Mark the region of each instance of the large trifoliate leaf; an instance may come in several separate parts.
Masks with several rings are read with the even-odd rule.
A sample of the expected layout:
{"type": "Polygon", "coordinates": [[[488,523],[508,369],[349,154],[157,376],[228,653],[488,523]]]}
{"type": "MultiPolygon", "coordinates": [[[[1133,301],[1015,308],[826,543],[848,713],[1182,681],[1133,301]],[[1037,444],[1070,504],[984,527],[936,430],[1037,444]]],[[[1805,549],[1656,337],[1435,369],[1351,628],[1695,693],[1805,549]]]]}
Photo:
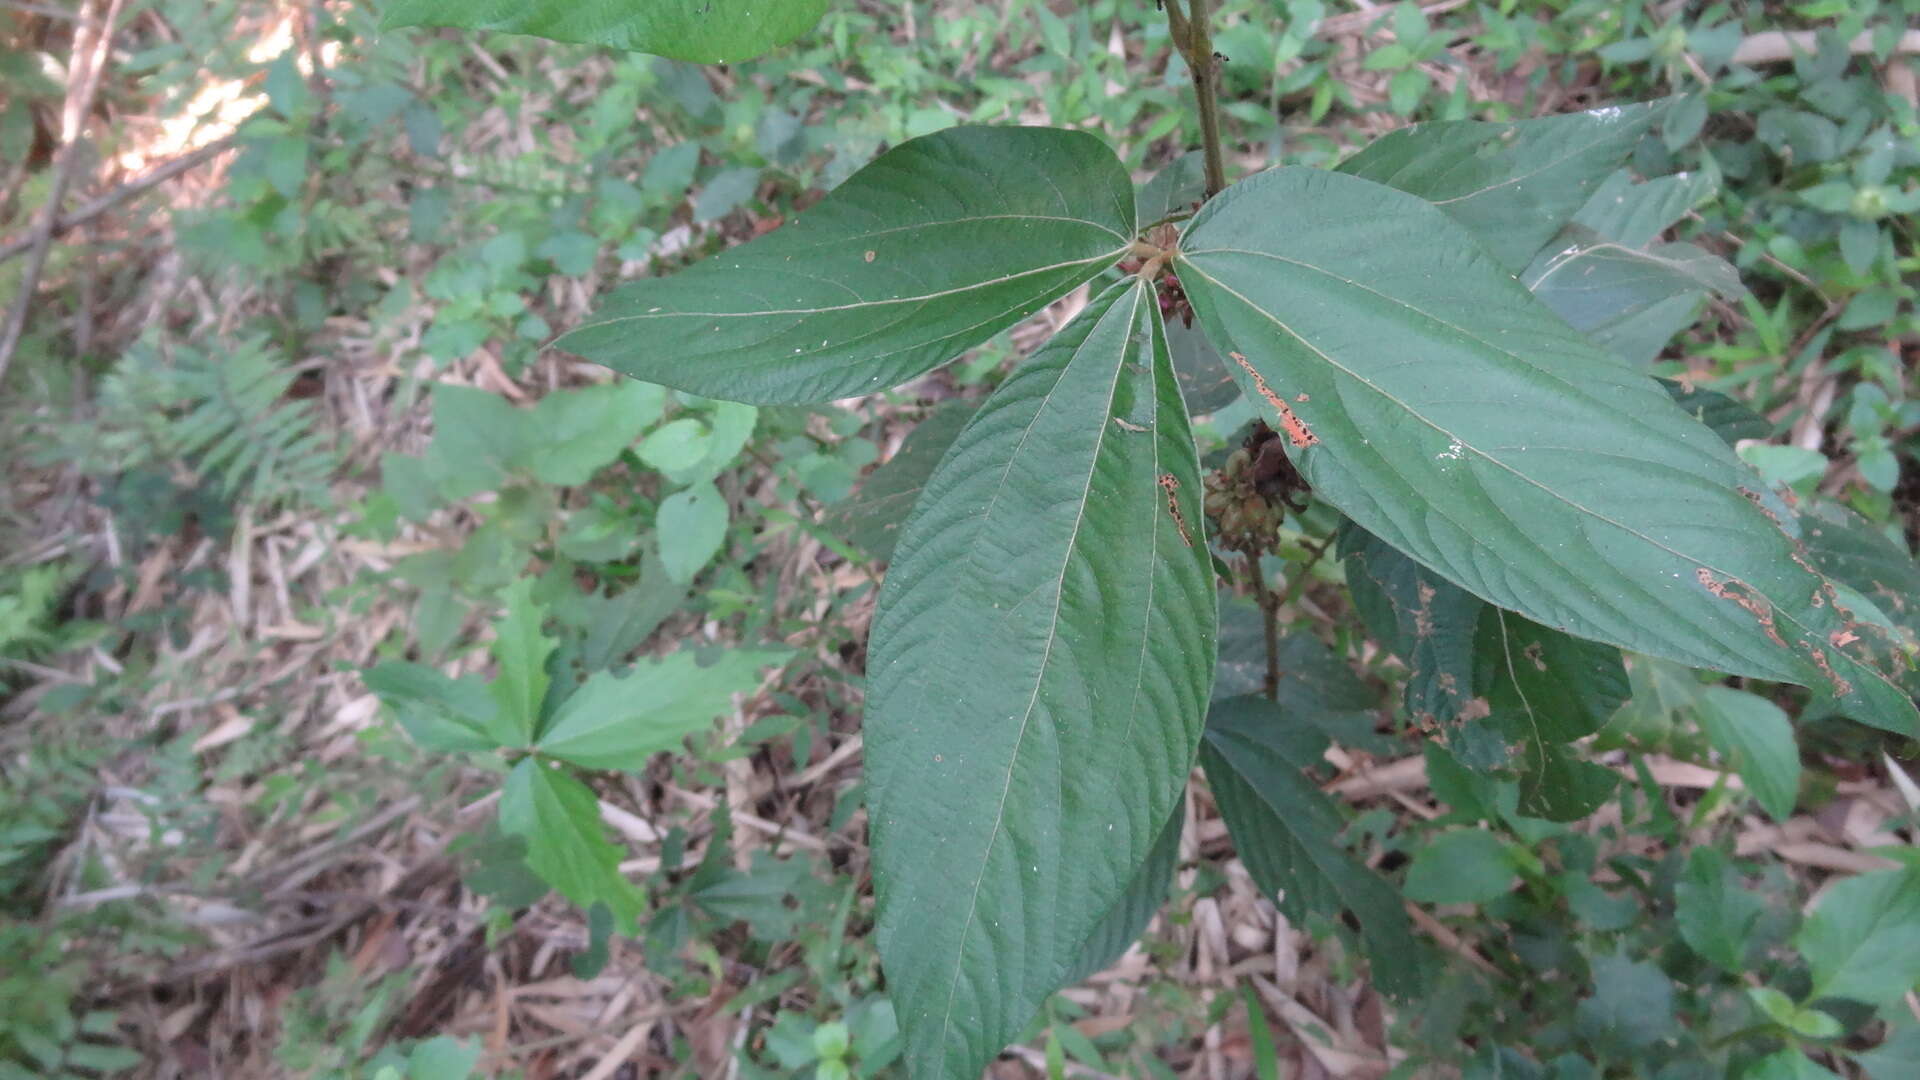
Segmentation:
{"type": "Polygon", "coordinates": [[[1314,491],[1378,537],[1479,597],[1561,631],[1697,666],[1828,689],[1852,716],[1902,733],[1916,730],[1914,705],[1883,675],[1855,656],[1849,618],[1782,528],[1790,517],[1722,441],[1680,409],[1654,380],[1598,350],[1545,309],[1443,212],[1424,201],[1356,177],[1291,168],[1258,175],[1228,190],[1202,210],[1182,241],[1181,278],[1210,337],[1236,361],[1243,386],[1289,436],[1292,454],[1314,491]]]}
{"type": "Polygon", "coordinates": [[[444,26],[509,32],[655,54],[698,63],[722,63],[749,59],[796,38],[816,24],[827,8],[826,0],[520,0],[394,0],[382,21],[385,27],[444,26]]]}
{"type": "Polygon", "coordinates": [[[586,324],[559,340],[558,346],[632,376],[711,397],[756,403],[816,402],[880,391],[915,377],[1033,313],[1117,260],[1133,244],[1135,201],[1126,171],[1104,142],[1086,133],[1043,128],[956,127],[907,142],[876,159],[788,226],[668,277],[638,281],[615,292],[586,324]]]}
{"type": "Polygon", "coordinates": [[[1339,165],[1338,171],[1371,180],[1430,200],[1468,229],[1507,270],[1517,273],[1583,207],[1596,189],[1629,154],[1664,103],[1651,103],[1600,109],[1504,124],[1475,121],[1445,121],[1414,125],[1388,133],[1339,165]]]}
{"type": "Polygon", "coordinates": [[[1278,706],[1261,698],[1249,696],[1216,702],[1207,722],[1201,758],[1211,790],[1241,859],[1262,891],[1296,922],[1316,913],[1342,927],[1341,914],[1351,912],[1378,986],[1398,996],[1416,992],[1422,984],[1422,948],[1413,936],[1400,898],[1392,887],[1336,842],[1345,825],[1338,808],[1302,770],[1318,765],[1327,740],[1298,724],[1278,706]]]}
{"type": "Polygon", "coordinates": [[[1095,930],[1130,887],[1174,810],[1195,755],[1214,662],[1215,599],[1200,517],[1198,463],[1155,304],[1146,288],[1130,281],[1105,291],[994,393],[944,456],[901,535],[876,611],[870,645],[866,747],[879,947],[915,1077],[972,1079],[1068,978],[1095,930]]]}

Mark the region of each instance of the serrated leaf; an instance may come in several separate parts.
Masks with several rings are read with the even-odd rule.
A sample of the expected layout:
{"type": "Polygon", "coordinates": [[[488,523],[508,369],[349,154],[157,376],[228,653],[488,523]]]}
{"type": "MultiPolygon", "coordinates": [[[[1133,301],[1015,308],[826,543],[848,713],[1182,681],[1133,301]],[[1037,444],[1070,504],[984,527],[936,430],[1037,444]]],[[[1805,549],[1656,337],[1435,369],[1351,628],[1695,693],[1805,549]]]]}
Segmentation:
{"type": "Polygon", "coordinates": [[[1752,930],[1766,910],[1760,898],[1745,888],[1740,875],[1723,852],[1710,848],[1698,848],[1689,855],[1684,875],[1675,887],[1675,923],[1683,941],[1699,955],[1726,971],[1737,974],[1747,971],[1746,960],[1754,945],[1752,930]]]}
{"type": "Polygon", "coordinates": [[[891,459],[867,475],[855,493],[832,508],[821,523],[831,533],[882,562],[891,558],[899,533],[936,466],[978,407],[971,401],[949,401],[938,408],[917,424],[891,459]]]}
{"type": "Polygon", "coordinates": [[[1473,121],[1444,121],[1413,125],[1389,133],[1338,165],[1339,172],[1376,181],[1432,202],[1464,226],[1507,270],[1518,273],[1586,202],[1591,194],[1625,159],[1663,105],[1649,102],[1502,124],[1473,121]]]}
{"type": "Polygon", "coordinates": [[[385,662],[363,674],[365,686],[396,712],[396,717],[411,738],[424,749],[446,752],[487,751],[502,746],[490,733],[498,706],[478,678],[452,679],[434,669],[408,662],[385,662]]]}
{"type": "Polygon", "coordinates": [[[710,483],[704,483],[672,495],[663,500],[656,515],[656,530],[661,562],[672,580],[684,584],[690,582],[713,558],[725,541],[729,516],[726,498],[710,483]]]}
{"type": "Polygon", "coordinates": [[[1177,861],[1184,820],[1184,807],[1177,806],[1126,889],[1091,933],[1065,978],[1066,985],[1078,983],[1106,969],[1120,959],[1141,935],[1166,900],[1177,861]]]}
{"type": "Polygon", "coordinates": [[[596,0],[586,3],[575,0],[393,0],[382,21],[382,27],[441,26],[507,32],[654,54],[697,63],[726,63],[750,59],[790,41],[812,28],[827,9],[827,0],[781,0],[776,4],[757,0],[596,0]]]}
{"type": "Polygon", "coordinates": [[[617,869],[624,851],[607,839],[593,792],[576,779],[529,756],[517,764],[507,776],[498,808],[501,833],[522,838],[527,846],[525,862],[532,871],[585,910],[602,902],[613,912],[619,933],[631,935],[643,903],[639,890],[617,869]]]}
{"type": "Polygon", "coordinates": [[[532,741],[549,681],[545,663],[557,644],[543,632],[544,612],[533,598],[534,578],[519,578],[505,590],[507,612],[495,625],[496,637],[490,648],[499,671],[487,688],[497,705],[489,732],[501,746],[526,746],[532,741]]]}
{"type": "Polygon", "coordinates": [[[1567,633],[1716,670],[1831,689],[1853,717],[1902,733],[1916,730],[1914,705],[1886,677],[1843,648],[1846,622],[1780,526],[1789,520],[1783,503],[1753,488],[1754,477],[1724,443],[1683,413],[1655,381],[1584,342],[1474,246],[1460,227],[1427,203],[1358,178],[1288,167],[1245,180],[1207,204],[1184,239],[1181,278],[1211,338],[1247,361],[1239,378],[1290,434],[1295,460],[1317,494],[1383,540],[1481,598],[1567,633]]]}
{"type": "Polygon", "coordinates": [[[749,692],[758,686],[762,669],[786,658],[783,653],[748,650],[729,651],[702,667],[693,651],[683,650],[636,666],[624,676],[599,671],[558,706],[550,728],[536,745],[540,752],[588,769],[640,770],[655,753],[678,749],[687,735],[711,729],[715,717],[731,710],[733,694],[749,692]]]}
{"type": "Polygon", "coordinates": [[[533,407],[528,424],[541,445],[526,456],[536,477],[546,483],[565,486],[585,485],[601,467],[614,460],[657,419],[666,399],[663,387],[626,379],[613,384],[550,392],[533,407]]]}
{"type": "Polygon", "coordinates": [[[1214,658],[1215,595],[1200,529],[1198,462],[1174,381],[1156,306],[1144,286],[1127,281],[1104,292],[996,391],[942,459],[904,530],[876,609],[870,644],[866,744],[879,947],[916,1076],[973,1078],[1066,979],[1084,944],[1142,866],[1181,794],[1198,740],[1214,658]]]}
{"type": "Polygon", "coordinates": [[[1422,948],[1413,936],[1401,899],[1392,886],[1358,861],[1336,841],[1345,826],[1338,808],[1302,770],[1316,765],[1319,755],[1304,756],[1286,734],[1291,725],[1284,714],[1264,698],[1244,697],[1216,703],[1208,721],[1201,757],[1208,783],[1237,852],[1263,894],[1292,919],[1303,923],[1309,915],[1320,915],[1343,927],[1342,913],[1351,913],[1377,986],[1396,996],[1416,994],[1423,986],[1422,948]]]}
{"type": "Polygon", "coordinates": [[[818,402],[884,390],[923,373],[1019,321],[1118,260],[1134,241],[1134,197],[1124,169],[1102,141],[1086,133],[1042,128],[955,127],[909,141],[884,154],[786,227],[665,278],[640,280],[613,293],[594,316],[556,345],[631,376],[708,396],[761,404],[818,402]]]}
{"type": "Polygon", "coordinates": [[[1846,998],[1876,1005],[1889,1004],[1920,984],[1920,966],[1913,961],[1920,953],[1920,870],[1910,868],[1870,872],[1835,884],[1822,895],[1793,941],[1812,969],[1813,985],[1808,1001],[1829,997],[1846,998]]]}
{"type": "Polygon", "coordinates": [[[1791,720],[1777,705],[1755,695],[1727,687],[1705,687],[1696,705],[1695,715],[1713,748],[1728,761],[1769,816],[1782,823],[1792,816],[1797,800],[1802,768],[1791,720]]]}
{"type": "Polygon", "coordinates": [[[1647,1047],[1670,1034],[1675,1024],[1673,982],[1654,963],[1630,960],[1617,954],[1597,956],[1592,961],[1594,994],[1579,1004],[1576,1014],[1580,1027],[1596,1040],[1628,1047],[1647,1047]]]}
{"type": "Polygon", "coordinates": [[[1441,833],[1431,839],[1415,853],[1405,884],[1405,896],[1417,902],[1438,904],[1485,903],[1505,895],[1510,891],[1516,873],[1502,841],[1491,833],[1477,828],[1464,828],[1441,833]]]}

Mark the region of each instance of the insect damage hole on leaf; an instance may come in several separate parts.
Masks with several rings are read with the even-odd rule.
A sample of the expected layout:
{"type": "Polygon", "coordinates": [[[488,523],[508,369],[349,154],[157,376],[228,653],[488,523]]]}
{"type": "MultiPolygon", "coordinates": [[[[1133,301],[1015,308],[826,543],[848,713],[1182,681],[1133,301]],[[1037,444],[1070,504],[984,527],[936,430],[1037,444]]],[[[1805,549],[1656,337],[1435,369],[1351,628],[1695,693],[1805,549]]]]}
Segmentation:
{"type": "MultiPolygon", "coordinates": [[[[1289,440],[1294,446],[1304,448],[1317,444],[1319,439],[1281,396],[1275,393],[1243,354],[1230,351],[1229,356],[1252,378],[1257,392],[1276,410],[1289,440]]],[[[1303,403],[1310,399],[1307,394],[1301,394],[1298,399],[1303,403]]]]}

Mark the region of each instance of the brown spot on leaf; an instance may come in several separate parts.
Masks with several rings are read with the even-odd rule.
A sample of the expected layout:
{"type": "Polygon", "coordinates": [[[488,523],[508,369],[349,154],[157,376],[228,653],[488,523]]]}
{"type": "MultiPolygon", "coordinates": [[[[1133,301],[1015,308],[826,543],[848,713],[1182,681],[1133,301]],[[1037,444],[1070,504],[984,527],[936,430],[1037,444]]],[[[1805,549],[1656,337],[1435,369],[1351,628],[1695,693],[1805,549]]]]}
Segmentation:
{"type": "Polygon", "coordinates": [[[1804,643],[1815,665],[1828,680],[1837,696],[1844,697],[1850,694],[1853,689],[1849,681],[1836,673],[1825,651],[1809,643],[1804,643]]]}
{"type": "Polygon", "coordinates": [[[1177,493],[1180,485],[1178,479],[1170,474],[1161,474],[1158,479],[1159,486],[1166,492],[1168,510],[1184,543],[1191,549],[1193,545],[1184,517],[1179,505],[1177,493]]]}
{"type": "Polygon", "coordinates": [[[1860,636],[1851,629],[1834,630],[1829,636],[1829,643],[1836,648],[1841,648],[1860,640],[1860,636]]]}
{"type": "Polygon", "coordinates": [[[1434,631],[1431,608],[1431,602],[1437,593],[1434,587],[1423,581],[1417,584],[1418,605],[1413,612],[1416,636],[1422,640],[1431,637],[1434,631]]]}
{"type": "Polygon", "coordinates": [[[1253,381],[1257,392],[1276,410],[1285,433],[1294,446],[1304,448],[1317,444],[1319,439],[1295,413],[1282,397],[1275,393],[1244,355],[1237,352],[1230,352],[1229,356],[1245,370],[1253,381]]]}
{"type": "Polygon", "coordinates": [[[876,261],[877,256],[877,252],[873,250],[867,250],[864,254],[864,261],[870,264],[876,261]]]}
{"type": "Polygon", "coordinates": [[[1475,697],[1466,702],[1460,709],[1457,715],[1457,720],[1461,722],[1470,722],[1484,719],[1491,715],[1491,709],[1487,699],[1480,697],[1475,697]]]}
{"type": "Polygon", "coordinates": [[[1534,641],[1526,646],[1522,651],[1524,656],[1531,662],[1537,671],[1544,672],[1548,670],[1547,666],[1544,660],[1544,651],[1543,644],[1539,641],[1534,641]]]}
{"type": "Polygon", "coordinates": [[[1770,603],[1744,583],[1732,578],[1723,581],[1717,580],[1711,571],[1703,567],[1696,570],[1696,578],[1707,591],[1716,597],[1729,600],[1753,616],[1759,623],[1766,634],[1775,644],[1785,647],[1786,643],[1777,630],[1770,603]]]}

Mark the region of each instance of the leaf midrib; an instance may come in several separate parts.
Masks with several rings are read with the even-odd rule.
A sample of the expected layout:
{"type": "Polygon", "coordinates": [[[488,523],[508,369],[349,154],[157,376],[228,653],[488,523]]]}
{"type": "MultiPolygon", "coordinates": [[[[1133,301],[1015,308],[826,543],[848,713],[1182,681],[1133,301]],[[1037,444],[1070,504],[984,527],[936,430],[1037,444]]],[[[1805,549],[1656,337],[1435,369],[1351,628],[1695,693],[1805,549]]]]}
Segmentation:
{"type": "Polygon", "coordinates": [[[924,302],[992,287],[1035,275],[1117,259],[1129,249],[1125,247],[1087,258],[1065,261],[920,295],[808,308],[770,309],[735,312],[652,311],[629,315],[615,316],[585,324],[581,329],[595,329],[623,323],[656,319],[687,318],[712,319],[753,318],[789,315],[808,316],[924,302]]]}
{"type": "MultiPolygon", "coordinates": [[[[1326,363],[1393,403],[1408,415],[1478,456],[1579,512],[1618,529],[1673,557],[1696,565],[1738,583],[1766,599],[1774,615],[1796,628],[1803,636],[1811,632],[1787,608],[1741,576],[1694,557],[1572,499],[1457,435],[1382,387],[1330,356],[1279,318],[1195,264],[1192,269],[1322,358],[1326,363]]],[[[1185,253],[1191,266],[1191,255],[1214,253],[1251,255],[1288,263],[1326,276],[1411,311],[1525,365],[1525,359],[1398,298],[1389,296],[1315,265],[1271,253],[1219,248],[1185,253]]],[[[1854,660],[1855,664],[1878,678],[1880,674],[1854,660]]]]}
{"type": "MultiPolygon", "coordinates": [[[[964,964],[966,943],[978,914],[980,892],[986,878],[985,867],[1001,831],[1016,765],[1029,728],[1054,645],[1059,640],[1058,629],[1063,590],[1056,590],[1046,647],[1035,669],[1034,685],[1006,766],[1006,775],[987,842],[955,950],[948,999],[942,1011],[942,1029],[936,1044],[944,1055],[951,1026],[957,989],[964,964]]],[[[1110,427],[1103,417],[1091,456],[1073,529],[1063,549],[1062,567],[1054,579],[1064,581],[1066,566],[1071,561],[1086,514],[1087,498],[1110,427]]],[[[1047,391],[1009,460],[982,521],[989,519],[1006,487],[1006,478],[1051,399],[1087,344],[1084,339],[1062,367],[1059,380],[1047,391]]],[[[1103,415],[1110,413],[1124,365],[1124,358],[1113,365],[1113,377],[1103,415]]],[[[1092,339],[1121,305],[1119,300],[1090,328],[1087,341],[1092,339]]],[[[1137,287],[1129,291],[1128,324],[1137,316],[1140,291],[1137,287]]],[[[974,553],[969,553],[969,565],[975,564],[974,553]]]]}

